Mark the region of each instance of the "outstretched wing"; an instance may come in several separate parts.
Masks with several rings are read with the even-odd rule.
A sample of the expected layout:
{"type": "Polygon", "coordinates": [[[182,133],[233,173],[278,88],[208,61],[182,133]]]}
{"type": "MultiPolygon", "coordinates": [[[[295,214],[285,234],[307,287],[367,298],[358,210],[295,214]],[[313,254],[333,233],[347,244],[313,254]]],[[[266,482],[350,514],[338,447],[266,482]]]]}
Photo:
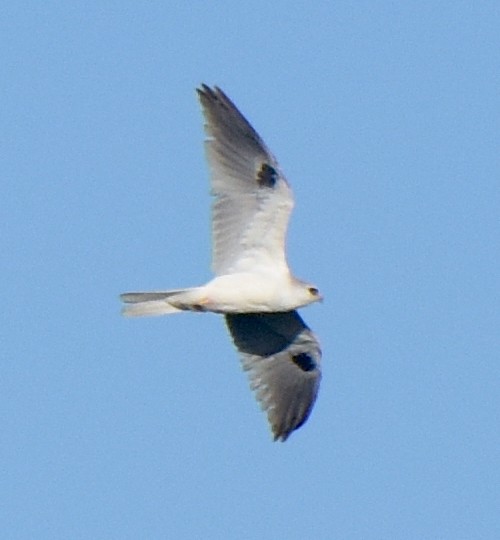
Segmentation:
{"type": "Polygon", "coordinates": [[[206,122],[205,129],[207,134],[206,149],[211,172],[211,186],[215,199],[212,209],[213,260],[211,265],[216,275],[246,271],[288,272],[285,254],[285,237],[289,218],[293,205],[292,192],[274,157],[256,132],[231,101],[219,88],[202,85],[198,92],[206,122]]]}
{"type": "Polygon", "coordinates": [[[318,392],[321,375],[320,369],[321,351],[317,339],[295,310],[286,313],[232,314],[225,316],[227,325],[234,342],[241,356],[243,367],[249,374],[251,385],[262,407],[267,413],[271,425],[275,440],[286,440],[290,433],[301,426],[307,419],[311,411],[318,392]]]}

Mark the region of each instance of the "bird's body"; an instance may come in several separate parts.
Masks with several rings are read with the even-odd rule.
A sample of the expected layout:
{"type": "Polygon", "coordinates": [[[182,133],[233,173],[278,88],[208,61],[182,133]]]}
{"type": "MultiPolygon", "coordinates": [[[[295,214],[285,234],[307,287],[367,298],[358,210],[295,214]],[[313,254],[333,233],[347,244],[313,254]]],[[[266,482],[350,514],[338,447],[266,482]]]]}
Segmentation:
{"type": "Polygon", "coordinates": [[[292,276],[285,257],[285,237],[293,202],[292,192],[276,161],[256,132],[222,91],[203,86],[198,92],[206,120],[208,160],[212,171],[211,182],[215,200],[212,208],[213,268],[215,277],[203,286],[165,291],[128,293],[123,294],[124,314],[131,316],[164,315],[183,311],[212,312],[224,315],[230,332],[261,403],[266,410],[276,439],[284,440],[307,419],[315,399],[320,380],[319,363],[321,354],[317,340],[298,315],[296,309],[322,299],[317,288],[292,276]]]}
{"type": "Polygon", "coordinates": [[[178,311],[208,311],[220,314],[286,312],[306,305],[316,300],[302,283],[289,275],[284,277],[276,275],[262,273],[240,272],[242,273],[226,274],[216,277],[203,286],[186,289],[182,290],[146,293],[125,293],[121,298],[128,303],[124,314],[134,316],[133,308],[142,302],[157,302],[150,315],[159,315],[171,313],[178,311]],[[163,304],[165,312],[161,312],[163,304]],[[172,306],[176,311],[171,310],[172,306]]]}

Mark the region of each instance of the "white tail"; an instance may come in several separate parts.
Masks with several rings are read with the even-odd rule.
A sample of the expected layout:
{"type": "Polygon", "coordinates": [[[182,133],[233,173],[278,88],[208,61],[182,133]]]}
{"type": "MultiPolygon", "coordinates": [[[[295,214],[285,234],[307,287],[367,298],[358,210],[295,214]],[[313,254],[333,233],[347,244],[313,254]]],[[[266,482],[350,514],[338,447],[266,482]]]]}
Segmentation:
{"type": "Polygon", "coordinates": [[[123,315],[132,317],[149,316],[158,316],[176,313],[182,311],[171,305],[168,301],[169,297],[188,291],[190,289],[175,290],[156,292],[141,292],[125,293],[119,296],[125,304],[122,310],[123,315]]]}

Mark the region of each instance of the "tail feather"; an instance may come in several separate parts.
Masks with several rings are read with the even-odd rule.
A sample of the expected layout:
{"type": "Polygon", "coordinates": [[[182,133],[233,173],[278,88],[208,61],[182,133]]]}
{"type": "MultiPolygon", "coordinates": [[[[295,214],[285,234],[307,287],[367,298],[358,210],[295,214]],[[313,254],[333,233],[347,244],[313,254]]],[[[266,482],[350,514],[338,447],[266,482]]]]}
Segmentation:
{"type": "Polygon", "coordinates": [[[150,316],[157,316],[170,314],[180,312],[181,310],[171,305],[168,301],[169,297],[188,291],[190,289],[181,289],[177,290],[152,292],[137,292],[125,293],[119,296],[124,303],[122,311],[123,315],[131,317],[150,316]]]}
{"type": "Polygon", "coordinates": [[[175,290],[162,291],[144,292],[130,292],[124,293],[120,295],[120,299],[125,303],[129,303],[133,304],[146,301],[164,300],[171,296],[181,293],[185,292],[190,289],[179,289],[175,290]]]}

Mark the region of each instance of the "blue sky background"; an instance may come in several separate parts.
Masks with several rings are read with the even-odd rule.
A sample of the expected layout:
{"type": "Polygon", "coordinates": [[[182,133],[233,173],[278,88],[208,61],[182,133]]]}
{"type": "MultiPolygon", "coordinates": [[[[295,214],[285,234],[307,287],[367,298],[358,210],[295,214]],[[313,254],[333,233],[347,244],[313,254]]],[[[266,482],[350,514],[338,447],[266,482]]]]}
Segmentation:
{"type": "Polygon", "coordinates": [[[5,539],[279,539],[496,539],[500,537],[499,255],[500,231],[500,4],[495,1],[255,2],[5,2],[0,11],[1,116],[0,189],[1,356],[0,395],[0,532],[5,539]],[[285,443],[272,443],[264,414],[260,412],[219,316],[186,314],[168,318],[126,320],[119,316],[119,292],[196,285],[210,278],[208,173],[202,149],[202,120],[194,89],[201,82],[220,85],[242,110],[276,154],[295,191],[297,203],[289,234],[289,261],[296,274],[319,284],[326,301],[301,311],[322,342],[324,376],[318,401],[309,422],[285,443]]]}

